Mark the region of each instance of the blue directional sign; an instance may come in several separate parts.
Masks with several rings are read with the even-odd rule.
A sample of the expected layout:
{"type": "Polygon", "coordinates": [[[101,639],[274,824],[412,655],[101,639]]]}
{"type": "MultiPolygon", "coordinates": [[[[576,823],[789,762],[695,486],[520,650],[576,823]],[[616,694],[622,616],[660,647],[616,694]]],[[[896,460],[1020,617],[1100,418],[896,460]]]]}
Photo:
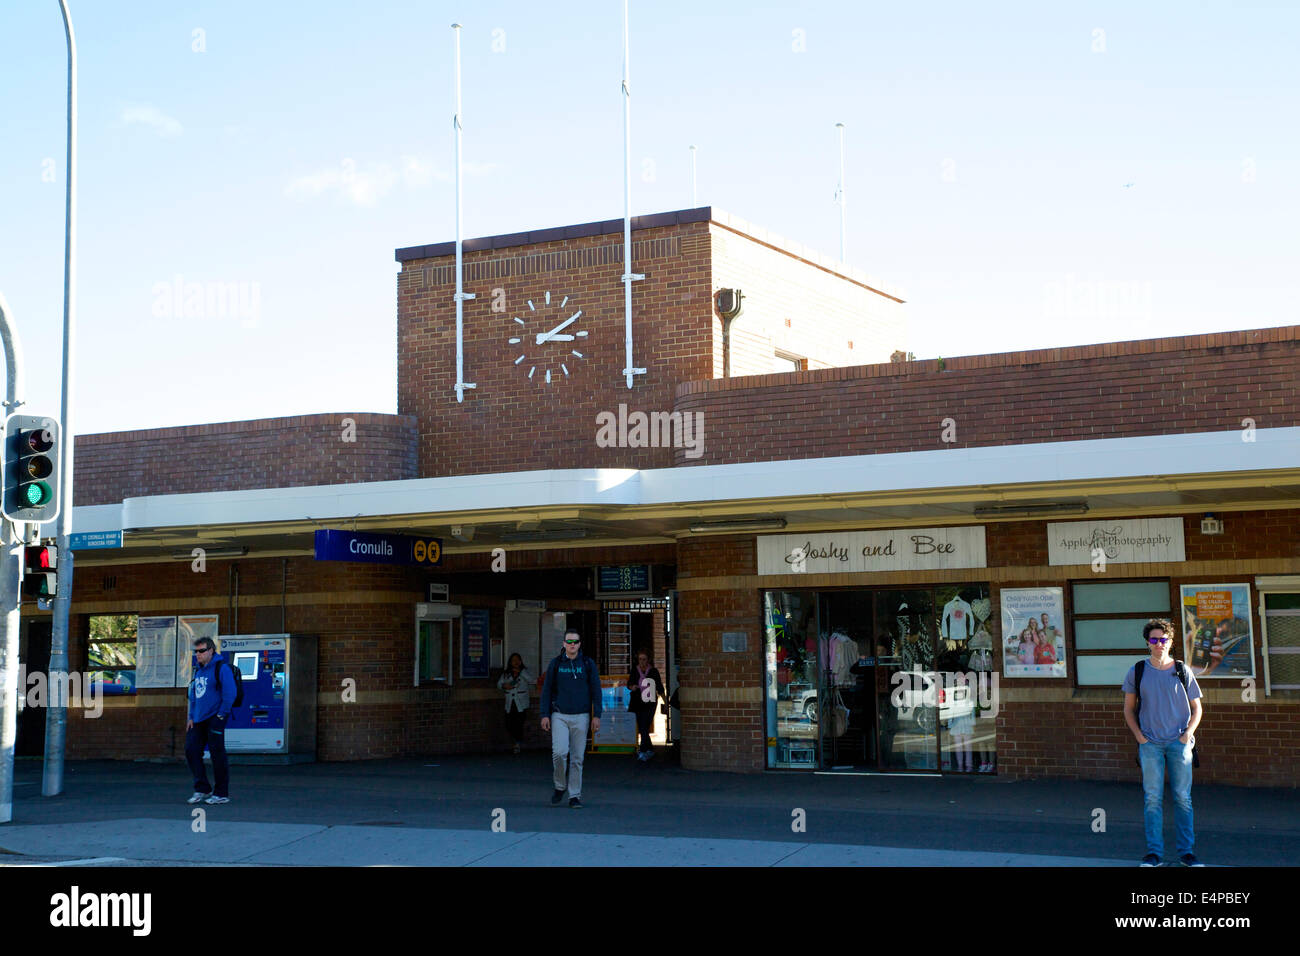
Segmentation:
{"type": "Polygon", "coordinates": [[[122,548],[123,534],[122,530],[112,531],[73,533],[69,537],[71,550],[84,550],[106,548],[122,548]]]}
{"type": "Polygon", "coordinates": [[[441,566],[442,542],[439,538],[382,533],[373,533],[327,529],[315,531],[315,559],[319,561],[341,561],[435,567],[441,566]]]}

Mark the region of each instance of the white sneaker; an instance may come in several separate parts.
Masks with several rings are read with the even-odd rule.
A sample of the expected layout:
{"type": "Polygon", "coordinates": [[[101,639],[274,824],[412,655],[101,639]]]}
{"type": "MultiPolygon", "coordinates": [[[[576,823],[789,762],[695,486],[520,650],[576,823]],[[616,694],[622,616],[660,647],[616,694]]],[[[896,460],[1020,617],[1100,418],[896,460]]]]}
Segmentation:
{"type": "Polygon", "coordinates": [[[207,798],[204,802],[209,805],[225,804],[230,802],[229,797],[223,797],[212,795],[207,797],[207,798]]]}
{"type": "Polygon", "coordinates": [[[201,802],[210,795],[197,791],[192,794],[192,796],[185,801],[190,804],[196,804],[201,802]]]}

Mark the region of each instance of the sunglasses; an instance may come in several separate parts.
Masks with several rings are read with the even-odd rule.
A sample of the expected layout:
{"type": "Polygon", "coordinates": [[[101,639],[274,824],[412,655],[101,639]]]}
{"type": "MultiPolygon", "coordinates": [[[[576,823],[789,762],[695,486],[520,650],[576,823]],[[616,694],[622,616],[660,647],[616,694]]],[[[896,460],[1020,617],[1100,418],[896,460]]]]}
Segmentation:
{"type": "Polygon", "coordinates": [[[195,647],[194,652],[200,654],[210,652],[212,648],[204,647],[195,647]]]}
{"type": "Polygon", "coordinates": [[[1167,636],[1159,638],[1149,637],[1147,642],[1150,644],[1157,644],[1167,642],[1171,640],[1171,638],[1167,636]]]}
{"type": "Polygon", "coordinates": [[[578,640],[569,640],[567,639],[563,642],[568,645],[575,645],[581,642],[578,640]]]}

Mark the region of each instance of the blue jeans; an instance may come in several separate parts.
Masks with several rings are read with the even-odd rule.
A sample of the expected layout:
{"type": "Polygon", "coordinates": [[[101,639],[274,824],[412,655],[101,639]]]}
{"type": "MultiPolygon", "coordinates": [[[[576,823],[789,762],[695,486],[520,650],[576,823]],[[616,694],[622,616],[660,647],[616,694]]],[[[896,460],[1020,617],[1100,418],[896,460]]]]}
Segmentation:
{"type": "Polygon", "coordinates": [[[1192,747],[1176,740],[1168,743],[1149,742],[1139,745],[1139,756],[1142,770],[1144,799],[1144,826],[1148,853],[1163,857],[1163,804],[1166,767],[1174,802],[1177,852],[1179,856],[1193,852],[1194,838],[1191,794],[1192,778],[1192,747]]]}

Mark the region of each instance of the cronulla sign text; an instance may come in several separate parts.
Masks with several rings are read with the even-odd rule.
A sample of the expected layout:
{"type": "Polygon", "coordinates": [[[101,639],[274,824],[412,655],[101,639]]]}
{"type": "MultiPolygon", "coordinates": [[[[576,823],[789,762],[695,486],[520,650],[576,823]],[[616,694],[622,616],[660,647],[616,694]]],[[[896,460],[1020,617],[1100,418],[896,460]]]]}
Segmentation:
{"type": "Polygon", "coordinates": [[[975,527],[898,529],[894,530],[760,536],[757,540],[759,574],[821,573],[853,573],[986,567],[985,528],[975,527]]]}

